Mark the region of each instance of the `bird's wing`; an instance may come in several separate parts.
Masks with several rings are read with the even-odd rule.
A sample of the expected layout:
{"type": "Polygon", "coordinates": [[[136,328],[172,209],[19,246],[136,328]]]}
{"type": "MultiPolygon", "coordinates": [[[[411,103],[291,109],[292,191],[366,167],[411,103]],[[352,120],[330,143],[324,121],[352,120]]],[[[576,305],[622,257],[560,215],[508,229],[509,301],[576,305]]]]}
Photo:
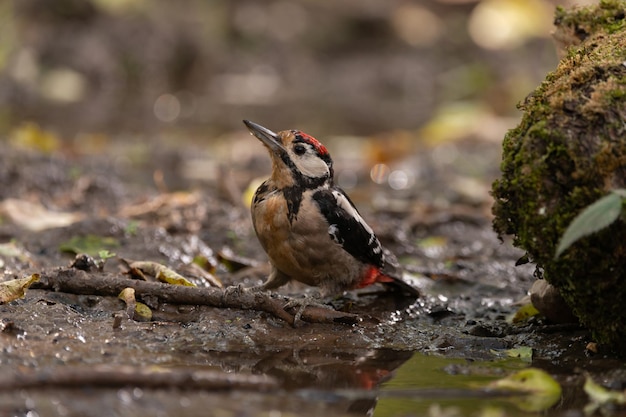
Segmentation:
{"type": "Polygon", "coordinates": [[[328,222],[329,227],[328,231],[331,238],[345,250],[360,261],[382,268],[385,264],[382,246],[373,231],[360,215],[352,202],[342,189],[334,188],[318,190],[312,195],[321,212],[328,222]]]}

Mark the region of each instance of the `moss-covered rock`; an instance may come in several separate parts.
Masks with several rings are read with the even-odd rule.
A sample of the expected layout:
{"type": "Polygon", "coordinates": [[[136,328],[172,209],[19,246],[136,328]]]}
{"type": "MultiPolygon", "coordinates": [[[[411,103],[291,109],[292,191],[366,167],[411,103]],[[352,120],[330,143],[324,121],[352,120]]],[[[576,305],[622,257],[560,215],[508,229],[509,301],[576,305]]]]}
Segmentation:
{"type": "Polygon", "coordinates": [[[590,36],[599,33],[613,33],[622,30],[624,26],[625,11],[624,10],[624,2],[620,0],[605,0],[597,7],[582,8],[573,10],[569,10],[562,7],[557,7],[554,21],[556,29],[553,35],[561,48],[561,52],[566,51],[569,47],[578,45],[590,36]]]}
{"type": "Polygon", "coordinates": [[[574,217],[584,208],[613,189],[626,187],[626,0],[607,0],[594,7],[566,11],[559,8],[555,22],[563,45],[570,46],[556,70],[520,105],[524,113],[520,125],[507,133],[503,145],[502,178],[493,183],[494,207],[494,228],[501,235],[512,234],[516,245],[526,250],[546,280],[558,288],[581,322],[592,330],[597,341],[613,347],[626,346],[626,226],[620,219],[606,229],[577,242],[556,261],[554,255],[559,239],[574,217]]]}

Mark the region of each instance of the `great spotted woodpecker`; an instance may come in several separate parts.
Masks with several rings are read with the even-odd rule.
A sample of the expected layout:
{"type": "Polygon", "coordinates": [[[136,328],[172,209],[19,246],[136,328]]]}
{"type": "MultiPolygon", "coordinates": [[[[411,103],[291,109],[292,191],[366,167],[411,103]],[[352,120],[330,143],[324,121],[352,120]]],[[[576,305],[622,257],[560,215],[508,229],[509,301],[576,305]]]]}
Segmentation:
{"type": "Polygon", "coordinates": [[[377,282],[395,284],[413,295],[419,295],[418,290],[401,280],[396,274],[393,255],[385,251],[373,231],[365,222],[345,192],[333,183],[333,163],[327,148],[313,137],[297,130],[287,130],[276,133],[251,121],[243,120],[252,134],[262,142],[268,150],[272,161],[272,175],[256,190],[251,209],[254,229],[261,244],[270,259],[271,273],[260,289],[274,289],[294,280],[313,286],[320,287],[324,295],[333,295],[351,289],[361,288],[377,282]]]}

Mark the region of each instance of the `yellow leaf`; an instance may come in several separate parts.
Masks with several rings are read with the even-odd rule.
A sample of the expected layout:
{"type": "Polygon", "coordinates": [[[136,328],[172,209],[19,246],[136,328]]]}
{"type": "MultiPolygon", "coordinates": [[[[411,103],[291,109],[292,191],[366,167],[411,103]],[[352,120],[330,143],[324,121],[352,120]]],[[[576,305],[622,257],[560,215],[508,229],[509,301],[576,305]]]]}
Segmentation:
{"type": "Polygon", "coordinates": [[[127,304],[131,302],[135,301],[135,291],[133,288],[127,287],[122,290],[118,296],[118,298],[122,299],[127,304]]]}
{"type": "Polygon", "coordinates": [[[252,180],[244,192],[242,196],[242,201],[246,207],[250,207],[255,193],[257,189],[263,182],[267,178],[257,178],[252,180]]]}
{"type": "Polygon", "coordinates": [[[435,113],[428,123],[420,129],[419,134],[428,144],[435,145],[456,141],[467,137],[484,128],[490,121],[493,117],[491,111],[481,104],[472,102],[455,102],[436,109],[435,113]]]}
{"type": "Polygon", "coordinates": [[[174,285],[192,286],[195,287],[196,285],[186,279],[186,278],[167,267],[156,262],[146,261],[137,261],[132,263],[128,266],[141,270],[143,273],[154,276],[157,280],[174,285]]]}
{"type": "Polygon", "coordinates": [[[151,321],[152,319],[152,312],[150,308],[145,304],[140,302],[136,302],[135,309],[135,314],[133,318],[134,320],[139,321],[151,321]]]}
{"type": "Polygon", "coordinates": [[[132,288],[124,288],[117,297],[121,299],[126,303],[127,307],[127,313],[130,318],[137,321],[150,321],[152,318],[152,312],[150,308],[143,303],[136,301],[135,294],[135,290],[132,288]]]}
{"type": "Polygon", "coordinates": [[[33,274],[29,277],[23,278],[4,282],[0,283],[0,303],[6,303],[23,297],[27,288],[34,282],[39,280],[39,274],[33,274]]]}
{"type": "Polygon", "coordinates": [[[589,411],[591,413],[600,407],[610,404],[626,404],[626,393],[622,391],[611,391],[594,382],[590,376],[586,376],[585,384],[583,388],[589,397],[590,403],[585,407],[585,411],[589,411]]]}
{"type": "Polygon", "coordinates": [[[523,370],[502,379],[490,383],[489,387],[496,389],[508,390],[525,395],[523,397],[515,398],[514,401],[519,408],[526,411],[539,411],[547,409],[557,403],[561,396],[562,391],[560,386],[549,374],[542,370],[535,368],[528,368],[523,370]]]}
{"type": "Polygon", "coordinates": [[[560,396],[561,390],[560,385],[546,372],[540,369],[534,368],[527,368],[499,380],[493,382],[489,385],[494,388],[512,390],[527,393],[558,393],[560,396]]]}
{"type": "Polygon", "coordinates": [[[532,303],[522,305],[510,318],[507,318],[507,321],[514,323],[519,323],[527,321],[531,317],[536,316],[539,312],[532,303]]]}
{"type": "Polygon", "coordinates": [[[35,149],[47,153],[51,153],[55,151],[59,148],[61,142],[55,134],[41,129],[35,122],[27,122],[12,130],[9,135],[9,140],[13,146],[29,149],[35,149]]]}
{"type": "Polygon", "coordinates": [[[157,280],[174,285],[190,286],[194,287],[197,286],[186,279],[186,278],[172,270],[166,267],[160,267],[156,275],[157,280]]]}

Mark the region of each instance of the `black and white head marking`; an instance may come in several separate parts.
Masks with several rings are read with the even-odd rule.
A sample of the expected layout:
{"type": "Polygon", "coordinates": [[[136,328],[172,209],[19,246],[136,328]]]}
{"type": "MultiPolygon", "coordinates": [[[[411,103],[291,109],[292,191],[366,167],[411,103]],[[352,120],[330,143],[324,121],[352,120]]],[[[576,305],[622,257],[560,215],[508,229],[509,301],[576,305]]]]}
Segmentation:
{"type": "Polygon", "coordinates": [[[304,179],[305,183],[307,181],[318,182],[315,180],[332,180],[333,175],[332,160],[326,148],[318,141],[312,137],[299,131],[290,131],[294,135],[291,144],[286,147],[287,156],[291,161],[285,161],[288,165],[292,164],[297,171],[296,175],[300,174],[304,179]]]}

